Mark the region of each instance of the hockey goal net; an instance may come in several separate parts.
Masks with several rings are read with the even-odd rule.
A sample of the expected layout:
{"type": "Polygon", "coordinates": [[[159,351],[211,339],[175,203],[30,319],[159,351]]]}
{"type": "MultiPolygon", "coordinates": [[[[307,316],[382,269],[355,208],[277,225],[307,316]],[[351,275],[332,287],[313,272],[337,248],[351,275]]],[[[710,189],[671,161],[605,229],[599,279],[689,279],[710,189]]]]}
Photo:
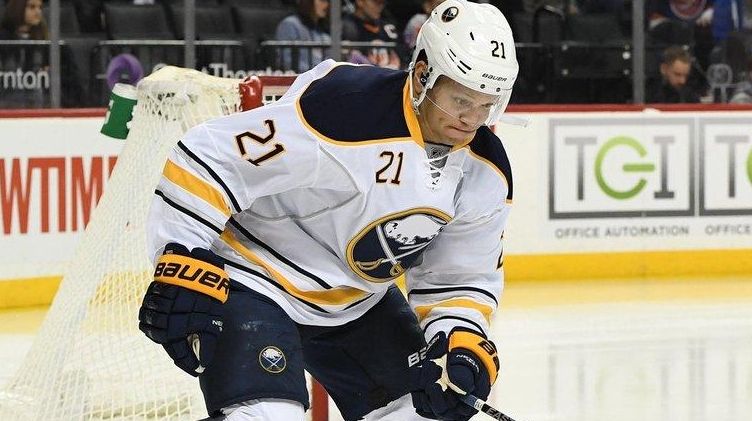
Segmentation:
{"type": "Polygon", "coordinates": [[[193,70],[166,67],[145,79],[138,85],[138,98],[130,133],[105,192],[95,211],[32,347],[19,370],[0,393],[0,420],[87,420],[98,419],[139,420],[148,419],[171,420],[205,418],[206,414],[197,380],[179,371],[163,350],[138,331],[137,313],[144,292],[151,279],[151,265],[146,255],[145,217],[168,152],[188,128],[208,119],[240,111],[244,104],[253,106],[279,98],[292,81],[291,77],[262,78],[263,92],[258,84],[214,77],[193,70]]]}

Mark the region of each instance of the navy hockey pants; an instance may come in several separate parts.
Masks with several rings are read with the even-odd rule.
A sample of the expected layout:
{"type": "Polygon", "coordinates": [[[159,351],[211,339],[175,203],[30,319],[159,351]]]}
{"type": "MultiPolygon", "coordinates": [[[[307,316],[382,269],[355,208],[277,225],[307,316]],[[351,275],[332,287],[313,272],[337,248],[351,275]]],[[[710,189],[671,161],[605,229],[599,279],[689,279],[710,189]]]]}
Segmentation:
{"type": "Polygon", "coordinates": [[[376,305],[359,318],[341,326],[331,327],[312,326],[296,324],[273,300],[235,283],[226,304],[225,324],[213,362],[199,378],[209,414],[215,416],[224,407],[251,399],[276,398],[298,401],[308,408],[308,396],[303,369],[307,370],[324,386],[346,420],[356,420],[409,392],[408,357],[425,346],[425,341],[417,320],[401,292],[394,285],[376,305]]]}

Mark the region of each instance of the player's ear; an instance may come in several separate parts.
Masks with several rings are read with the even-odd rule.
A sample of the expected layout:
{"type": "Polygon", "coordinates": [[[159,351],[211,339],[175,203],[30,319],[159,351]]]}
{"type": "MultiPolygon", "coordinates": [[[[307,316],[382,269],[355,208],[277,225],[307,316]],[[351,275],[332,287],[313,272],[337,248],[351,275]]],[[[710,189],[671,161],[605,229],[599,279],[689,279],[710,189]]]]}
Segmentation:
{"type": "Polygon", "coordinates": [[[417,96],[424,90],[426,85],[428,81],[427,66],[424,61],[418,61],[415,65],[414,71],[412,76],[413,78],[413,88],[417,96]]]}

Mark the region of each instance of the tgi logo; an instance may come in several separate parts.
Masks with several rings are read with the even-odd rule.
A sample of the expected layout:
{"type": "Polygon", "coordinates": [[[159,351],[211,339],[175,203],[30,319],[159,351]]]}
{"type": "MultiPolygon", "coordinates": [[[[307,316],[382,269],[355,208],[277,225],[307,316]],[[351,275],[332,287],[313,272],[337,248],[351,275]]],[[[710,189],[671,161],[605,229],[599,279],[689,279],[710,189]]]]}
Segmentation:
{"type": "Polygon", "coordinates": [[[752,123],[749,119],[733,118],[707,118],[701,120],[699,125],[700,139],[700,187],[699,191],[700,215],[752,215],[752,123]]]}
{"type": "Polygon", "coordinates": [[[652,119],[637,118],[633,119],[603,119],[595,121],[591,119],[552,119],[550,125],[549,181],[549,214],[551,219],[647,216],[667,216],[690,215],[694,213],[694,180],[693,176],[694,154],[694,125],[692,120],[682,118],[652,119]]]}

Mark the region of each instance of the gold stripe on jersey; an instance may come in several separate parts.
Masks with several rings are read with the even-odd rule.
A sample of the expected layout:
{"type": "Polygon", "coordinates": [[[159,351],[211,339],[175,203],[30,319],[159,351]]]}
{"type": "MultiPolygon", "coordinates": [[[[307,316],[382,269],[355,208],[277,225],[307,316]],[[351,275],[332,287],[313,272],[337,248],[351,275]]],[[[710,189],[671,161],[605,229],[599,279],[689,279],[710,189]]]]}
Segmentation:
{"type": "Polygon", "coordinates": [[[408,74],[408,78],[403,88],[403,111],[408,129],[412,138],[421,148],[425,148],[423,136],[420,127],[415,111],[412,106],[412,99],[410,96],[410,91],[409,86],[410,82],[408,74]]]}
{"type": "MultiPolygon", "coordinates": [[[[468,147],[466,147],[468,154],[482,162],[494,170],[503,180],[508,189],[509,187],[509,183],[507,178],[505,174],[495,165],[487,159],[475,153],[468,147]]],[[[510,199],[505,199],[506,204],[511,204],[514,202],[510,199]]]]}
{"type": "Polygon", "coordinates": [[[246,247],[229,231],[225,230],[220,237],[224,242],[241,255],[248,260],[264,268],[285,290],[289,294],[295,297],[310,303],[321,305],[343,305],[350,304],[364,297],[370,293],[354,288],[345,286],[324,290],[305,291],[298,288],[278,272],[269,264],[261,259],[262,258],[246,247]]]}
{"type": "Polygon", "coordinates": [[[419,322],[426,318],[430,311],[437,307],[459,307],[473,309],[478,311],[483,315],[487,322],[490,322],[490,317],[494,310],[491,306],[479,303],[473,300],[464,298],[456,298],[442,301],[438,303],[429,305],[418,306],[414,309],[418,316],[419,322]]]}
{"type": "Polygon", "coordinates": [[[226,216],[230,216],[231,212],[229,207],[221,193],[208,183],[192,174],[171,161],[167,160],[162,174],[170,181],[203,200],[226,216]]]}

